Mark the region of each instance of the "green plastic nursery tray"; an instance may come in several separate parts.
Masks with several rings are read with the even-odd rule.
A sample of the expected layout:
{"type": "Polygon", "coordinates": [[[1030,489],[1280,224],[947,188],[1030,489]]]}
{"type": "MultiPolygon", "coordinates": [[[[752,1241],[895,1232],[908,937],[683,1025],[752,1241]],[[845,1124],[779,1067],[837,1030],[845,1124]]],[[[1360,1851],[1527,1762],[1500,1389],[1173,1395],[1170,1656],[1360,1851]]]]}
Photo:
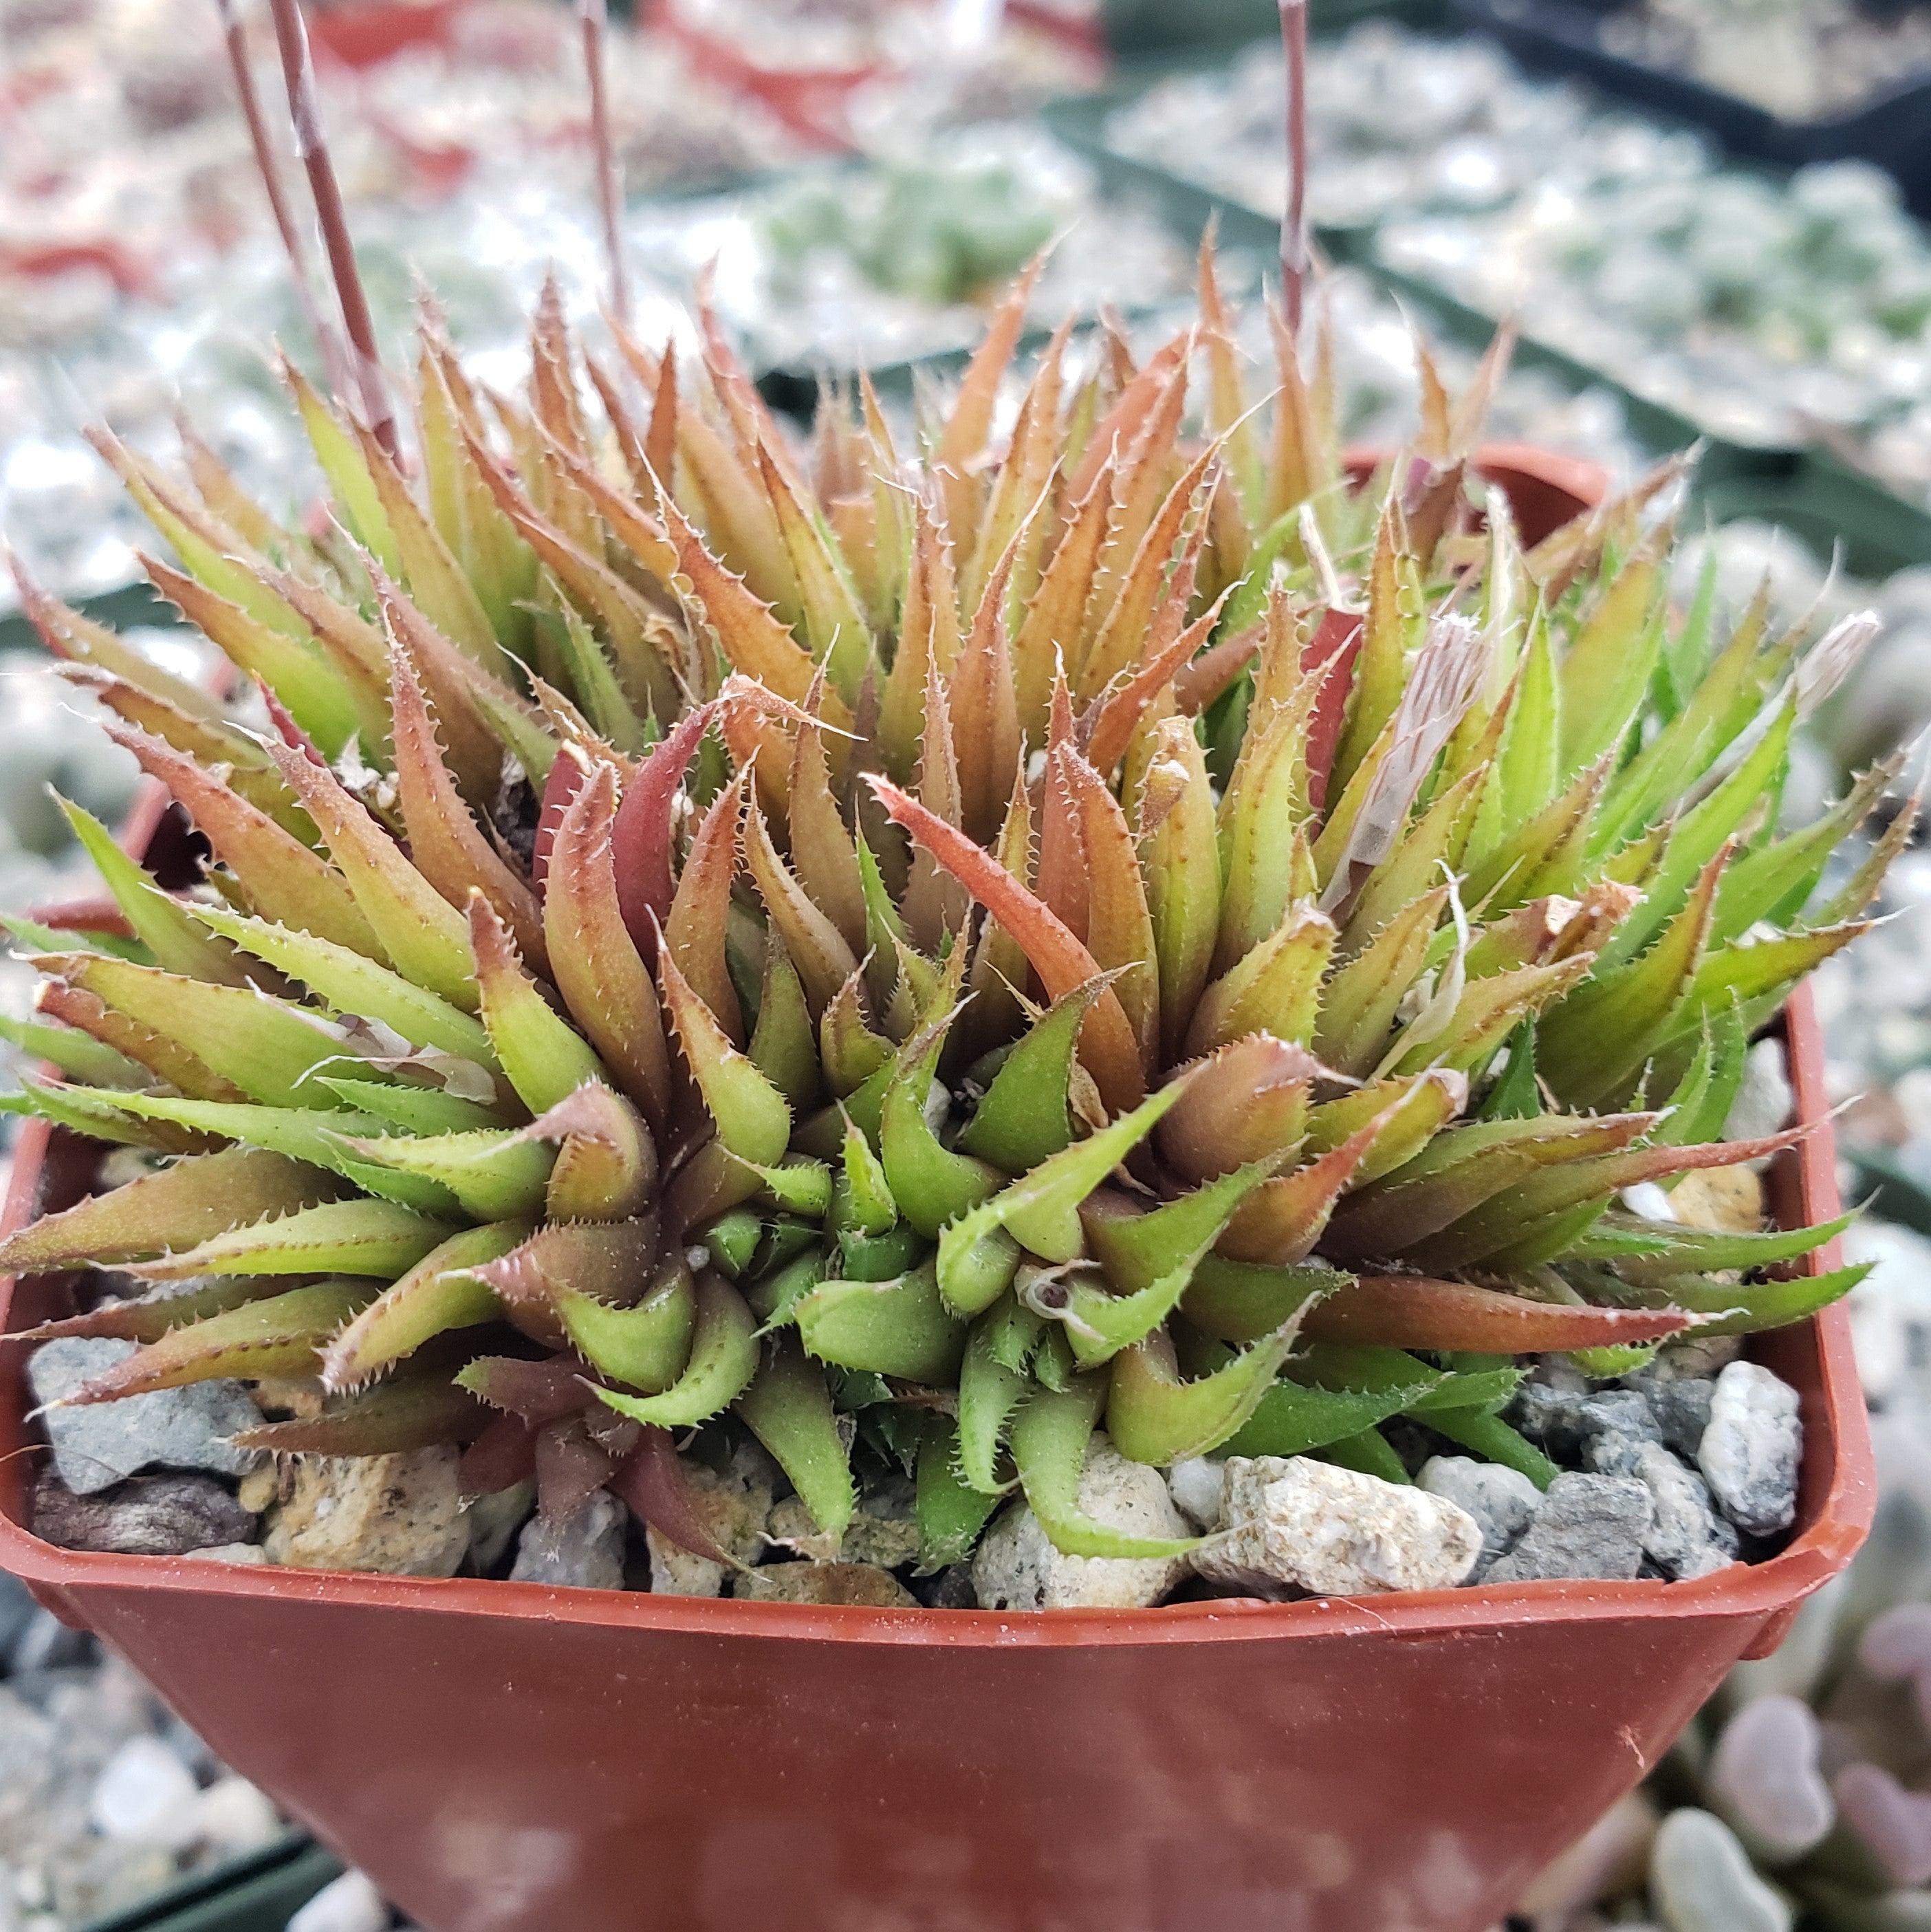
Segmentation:
{"type": "MultiPolygon", "coordinates": [[[[1102,14],[1108,46],[1117,55],[1128,56],[1210,46],[1225,47],[1278,32],[1278,0],[1102,0],[1102,14]]],[[[1375,14],[1390,14],[1413,25],[1434,24],[1445,20],[1447,10],[1441,0],[1310,0],[1310,28],[1315,33],[1339,32],[1359,20],[1375,14]]]]}
{"type": "Polygon", "coordinates": [[[1931,1238],[1931,1188],[1909,1174],[1888,1154],[1855,1148],[1845,1148],[1843,1154],[1856,1172],[1861,1194],[1877,1216],[1931,1238]]]}
{"type": "Polygon", "coordinates": [[[136,1906],[94,1922],[82,1932],[283,1932],[290,1916],[343,1870],[340,1862],[304,1836],[292,1833],[262,1850],[163,1889],[136,1906]]]}
{"type": "MultiPolygon", "coordinates": [[[[163,600],[145,582],[136,582],[78,601],[74,606],[82,615],[117,629],[141,626],[164,628],[178,628],[181,621],[178,611],[163,600]]],[[[22,613],[13,610],[0,616],[0,650],[41,648],[40,635],[22,613]]]]}
{"type": "Polygon", "coordinates": [[[1903,498],[1882,483],[1832,457],[1816,452],[1795,452],[1765,458],[1752,472],[1717,478],[1705,492],[1710,512],[1718,523],[1751,518],[1778,525],[1802,538],[1822,559],[1840,545],[1845,568],[1854,575],[1877,580],[1904,568],[1931,563],[1931,510],[1903,498]]]}

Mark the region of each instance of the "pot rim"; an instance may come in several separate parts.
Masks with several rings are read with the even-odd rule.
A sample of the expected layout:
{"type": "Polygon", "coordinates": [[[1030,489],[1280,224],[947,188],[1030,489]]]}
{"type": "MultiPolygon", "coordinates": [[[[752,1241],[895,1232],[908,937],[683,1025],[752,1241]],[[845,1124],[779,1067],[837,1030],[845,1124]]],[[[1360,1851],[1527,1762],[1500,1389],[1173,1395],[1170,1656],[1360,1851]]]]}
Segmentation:
{"type": "MultiPolygon", "coordinates": [[[[1876,1501],[1872,1450],[1846,1310],[1839,1304],[1810,1318],[1819,1361],[1822,1405],[1807,1423],[1804,1464],[1814,1478],[1819,1456],[1828,1456],[1828,1483],[1809,1526],[1779,1555],[1685,1582],[1547,1581],[1284,1603],[1234,1598],[1136,1610],[1060,1609],[1025,1612],[797,1605],[556,1587],[484,1578],[422,1578],[65,1550],[40,1540],[0,1503],[0,1565],[54,1592],[161,1590],[658,1631],[694,1636],[770,1637],[844,1643],[1033,1648],[1381,1634],[1413,1641],[1521,1624],[1692,1616],[1777,1619],[1845,1567],[1867,1532],[1876,1501]]],[[[1799,1120],[1816,1124],[1796,1153],[1807,1214],[1821,1221],[1840,1211],[1819,1030],[1809,988],[1800,986],[1786,1007],[1787,1046],[1799,1120]]],[[[22,1130],[1,1229],[9,1232],[31,1217],[52,1133],[46,1122],[34,1119],[22,1130]]],[[[17,1280],[0,1286],[0,1346],[5,1345],[17,1280]]],[[[1834,1264],[1835,1243],[1808,1262],[1813,1270],[1834,1264]]]]}

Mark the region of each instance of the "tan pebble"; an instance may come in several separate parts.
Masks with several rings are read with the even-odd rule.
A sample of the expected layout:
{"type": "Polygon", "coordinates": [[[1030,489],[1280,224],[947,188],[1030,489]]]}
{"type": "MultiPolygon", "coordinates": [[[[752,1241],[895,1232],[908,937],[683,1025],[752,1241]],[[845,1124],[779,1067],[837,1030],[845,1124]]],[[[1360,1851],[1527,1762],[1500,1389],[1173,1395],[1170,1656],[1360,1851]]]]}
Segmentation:
{"type": "Polygon", "coordinates": [[[277,1499],[281,1484],[281,1474],[271,1462],[243,1476],[238,1486],[238,1498],[244,1508],[258,1515],[271,1508],[277,1499]]]}
{"type": "Polygon", "coordinates": [[[769,1565],[739,1575],[733,1586],[733,1594],[741,1600],[830,1605],[860,1605],[883,1607],[917,1607],[917,1599],[889,1572],[872,1565],[843,1562],[790,1562],[769,1565]]]}
{"type": "Polygon", "coordinates": [[[470,1529],[457,1479],[459,1456],[453,1448],[437,1448],[408,1454],[376,1457],[306,1459],[296,1467],[292,1493],[268,1518],[265,1542],[271,1561],[293,1567],[352,1570],[422,1576],[453,1576],[468,1552],[470,1529]]]}
{"type": "Polygon", "coordinates": [[[1686,1226],[1708,1231],[1735,1233],[1755,1232],[1763,1226],[1765,1218],[1765,1196],[1762,1178],[1749,1167],[1739,1166],[1691,1172],[1683,1176],[1668,1196],[1675,1219],[1686,1226]]]}

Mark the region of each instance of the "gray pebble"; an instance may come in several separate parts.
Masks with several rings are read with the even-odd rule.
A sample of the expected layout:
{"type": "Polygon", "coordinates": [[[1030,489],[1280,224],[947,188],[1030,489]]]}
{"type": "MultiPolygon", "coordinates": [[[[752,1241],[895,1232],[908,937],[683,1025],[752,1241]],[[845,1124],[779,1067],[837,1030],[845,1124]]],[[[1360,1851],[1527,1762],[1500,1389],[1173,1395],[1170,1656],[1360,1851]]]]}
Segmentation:
{"type": "Polygon", "coordinates": [[[1797,1393],[1771,1372],[1753,1363],[1739,1361],[1726,1366],[1716,1380],[1709,1424],[1699,1447],[1698,1464],[1721,1510],[1739,1528],[1755,1535],[1768,1535],[1789,1528],[1795,1519],[1802,1443],[1801,1424],[1797,1393]]]}
{"type": "Polygon", "coordinates": [[[1715,1384],[1710,1378],[1701,1376],[1658,1376],[1652,1369],[1627,1378],[1625,1387],[1639,1393],[1648,1404],[1666,1444],[1681,1455],[1694,1459],[1709,1420],[1715,1384]]]}
{"type": "Polygon", "coordinates": [[[1543,1498],[1534,1482],[1518,1471],[1465,1456],[1437,1456],[1423,1466],[1416,1480],[1421,1489],[1456,1503],[1474,1519],[1483,1534],[1483,1547],[1477,1575],[1512,1548],[1528,1525],[1543,1498]]]}
{"type": "Polygon", "coordinates": [[[49,1720],[9,1688],[0,1688],[0,1840],[11,1846],[28,1840],[37,1815],[44,1809],[56,1773],[57,1733],[49,1720]]]}
{"type": "Polygon", "coordinates": [[[1578,1406],[1577,1427],[1585,1439],[1603,1435],[1618,1436],[1640,1441],[1662,1441],[1661,1426],[1649,1403],[1636,1390],[1610,1387],[1595,1392],[1578,1406]]]}
{"type": "Polygon", "coordinates": [[[1581,1452],[1584,1466],[1591,1472],[1606,1476],[1628,1478],[1637,1477],[1641,1454],[1645,1449],[1660,1445],[1637,1437],[1605,1432],[1588,1439],[1581,1452]]]}
{"type": "Polygon", "coordinates": [[[1648,1444],[1639,1450],[1633,1472],[1650,1492],[1653,1510],[1651,1527],[1644,1540],[1644,1550],[1668,1577],[1680,1580],[1699,1576],[1727,1566],[1738,1555],[1739,1539],[1735,1527],[1717,1513],[1706,1483],[1660,1444],[1648,1444]]]}
{"type": "MultiPolygon", "coordinates": [[[[260,1453],[236,1448],[229,1438],[262,1424],[262,1414],[241,1384],[214,1380],[81,1407],[49,1407],[43,1418],[60,1477],[76,1495],[93,1494],[148,1467],[204,1471],[232,1476],[244,1474],[261,1462],[260,1453]]],[[[136,1352],[133,1342],[111,1339],[67,1337],[43,1343],[30,1359],[28,1376],[37,1402],[58,1403],[136,1352]]]]}
{"type": "Polygon", "coordinates": [[[1517,1390],[1506,1414],[1516,1427],[1559,1460],[1573,1458],[1578,1452],[1582,1438],[1579,1413],[1588,1393],[1537,1378],[1525,1382],[1517,1390]]]}
{"type": "Polygon", "coordinates": [[[975,1610],[979,1604],[969,1562],[952,1564],[927,1578],[914,1577],[910,1586],[917,1599],[928,1608],[975,1610]]]}
{"type": "Polygon", "coordinates": [[[97,1830],[112,1840],[151,1846],[175,1854],[186,1850],[199,1834],[198,1788],[193,1771],[157,1736],[144,1735],[130,1738],[111,1756],[95,1780],[88,1798],[89,1817],[97,1830]]]}
{"type": "Polygon", "coordinates": [[[1581,1398],[1593,1393],[1598,1384],[1582,1371],[1568,1356],[1560,1354],[1546,1354],[1535,1358],[1531,1379],[1539,1384],[1581,1398]]]}
{"type": "Polygon", "coordinates": [[[1570,1472],[1558,1476],[1545,1495],[1537,1514],[1515,1548],[1492,1567],[1484,1581],[1497,1582],[1561,1578],[1631,1580],[1638,1574],[1652,1509],[1648,1490],[1639,1480],[1570,1472]]]}
{"type": "Polygon", "coordinates": [[[540,1514],[532,1518],[521,1532],[511,1580],[560,1586],[616,1590],[622,1588],[627,1515],[623,1505],[606,1490],[595,1491],[577,1511],[560,1520],[547,1520],[540,1514]]]}
{"type": "Polygon", "coordinates": [[[133,1478],[109,1492],[76,1496],[50,1472],[43,1472],[35,1492],[33,1526],[36,1535],[62,1547],[98,1552],[143,1555],[180,1554],[252,1539],[256,1522],[225,1486],[210,1475],[174,1474],[133,1478]]]}
{"type": "Polygon", "coordinates": [[[1204,1457],[1183,1458],[1166,1471],[1169,1492],[1177,1508],[1197,1528],[1205,1532],[1216,1528],[1220,1522],[1224,1503],[1225,1477],[1224,1461],[1204,1457]]]}

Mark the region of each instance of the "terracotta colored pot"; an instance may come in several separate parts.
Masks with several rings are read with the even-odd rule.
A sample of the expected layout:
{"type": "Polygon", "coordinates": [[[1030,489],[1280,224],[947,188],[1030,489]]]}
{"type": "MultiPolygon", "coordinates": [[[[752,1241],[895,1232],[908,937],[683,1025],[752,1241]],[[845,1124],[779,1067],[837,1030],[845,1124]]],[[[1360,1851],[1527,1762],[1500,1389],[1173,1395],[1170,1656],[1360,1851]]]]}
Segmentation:
{"type": "MultiPolygon", "coordinates": [[[[1502,488],[1508,498],[1523,543],[1531,547],[1582,512],[1600,502],[1608,492],[1609,472],[1589,460],[1521,444],[1494,442],[1479,447],[1471,466],[1479,477],[1502,488]]],[[[1355,484],[1365,483],[1390,454],[1385,448],[1368,448],[1348,451],[1344,462],[1355,484]]]]}
{"type": "MultiPolygon", "coordinates": [[[[97,1630],[232,1762],[434,1932],[737,1932],[771,1922],[809,1932],[916,1926],[944,1932],[1478,1932],[1498,1919],[1534,1872],[1648,1769],[1734,1661],[1774,1646],[1797,1605],[1850,1560],[1875,1501],[1869,1443],[1844,1314],[1840,1309],[1762,1343],[1761,1356],[1801,1391],[1807,1435],[1798,1526],[1782,1555],[1689,1583],[1552,1583],[1285,1605],[1229,1601],[1129,1612],[998,1613],[804,1607],[73,1553],[39,1542],[25,1526],[34,1460],[19,1348],[0,1351],[0,1558],[62,1615],[97,1630]]],[[[1817,1130],[1773,1172],[1780,1219],[1820,1220],[1838,1210],[1819,1038],[1808,995],[1799,992],[1786,1024],[1799,1115],[1817,1130]]],[[[75,1198],[93,1172],[90,1149],[35,1122],[22,1136],[6,1225],[75,1198]]],[[[27,1327],[62,1304],[63,1284],[42,1277],[0,1291],[0,1334],[27,1327]]]]}

